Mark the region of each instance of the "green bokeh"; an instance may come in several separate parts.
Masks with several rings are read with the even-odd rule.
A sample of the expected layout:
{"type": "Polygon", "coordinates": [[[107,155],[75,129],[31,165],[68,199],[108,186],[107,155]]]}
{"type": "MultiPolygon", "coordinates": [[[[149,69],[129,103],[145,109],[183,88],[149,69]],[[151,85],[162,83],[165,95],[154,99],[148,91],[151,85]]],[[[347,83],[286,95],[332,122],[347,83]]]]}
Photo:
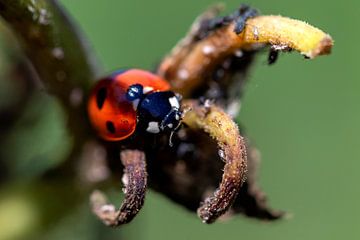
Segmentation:
{"type": "MultiPolygon", "coordinates": [[[[210,226],[204,225],[195,217],[157,194],[151,194],[148,198],[144,210],[127,231],[132,239],[217,239],[223,236],[227,239],[233,238],[250,239],[353,239],[360,234],[358,226],[360,222],[360,191],[356,184],[360,182],[359,169],[360,152],[358,147],[360,131],[360,113],[358,105],[360,98],[359,72],[357,67],[359,48],[355,46],[356,40],[360,35],[356,26],[359,3],[355,1],[345,1],[342,5],[332,4],[327,1],[252,1],[251,5],[260,9],[265,14],[280,14],[307,21],[329,32],[335,40],[333,55],[306,62],[299,54],[284,55],[274,67],[266,66],[266,55],[260,56],[251,76],[243,102],[240,118],[252,139],[262,152],[261,184],[271,198],[272,205],[289,211],[293,216],[288,220],[276,223],[263,223],[238,217],[226,223],[218,223],[210,226]]],[[[63,1],[85,31],[107,71],[123,66],[147,68],[151,69],[162,56],[183,36],[193,19],[214,1],[135,1],[63,1]]],[[[225,1],[228,11],[236,8],[240,2],[236,1],[225,1]]]]}
{"type": "MultiPolygon", "coordinates": [[[[343,1],[343,5],[325,1],[273,1],[257,0],[248,3],[261,10],[263,14],[278,14],[304,20],[330,33],[336,42],[332,55],[311,61],[305,60],[298,54],[282,54],[277,64],[271,67],[267,66],[265,53],[259,56],[251,74],[242,104],[242,109],[239,119],[246,128],[248,134],[261,151],[262,161],[260,176],[261,185],[268,195],[272,206],[289,212],[289,219],[273,223],[264,223],[239,216],[227,222],[205,225],[195,216],[156,193],[150,191],[144,208],[134,222],[120,230],[106,229],[95,223],[99,229],[98,233],[108,231],[106,239],[116,239],[111,235],[116,231],[122,231],[123,239],[209,239],[277,239],[357,239],[360,235],[360,189],[357,185],[360,181],[360,150],[359,146],[360,126],[360,86],[358,66],[360,49],[357,41],[360,36],[358,11],[360,6],[358,1],[343,1]]],[[[207,7],[216,2],[204,0],[184,0],[180,1],[140,0],[125,1],[113,0],[102,1],[88,0],[61,0],[78,22],[89,39],[106,71],[110,71],[122,67],[134,67],[153,69],[160,60],[185,33],[195,17],[207,7]]],[[[59,229],[48,234],[47,239],[104,239],[101,234],[96,237],[85,234],[86,228],[75,231],[72,222],[81,221],[72,219],[59,229]],[[67,235],[61,235],[67,232],[74,233],[67,235]]],[[[224,1],[229,12],[239,6],[240,1],[224,1]]],[[[91,215],[87,214],[88,209],[84,207],[79,215],[88,217],[83,222],[94,224],[91,215]]]]}

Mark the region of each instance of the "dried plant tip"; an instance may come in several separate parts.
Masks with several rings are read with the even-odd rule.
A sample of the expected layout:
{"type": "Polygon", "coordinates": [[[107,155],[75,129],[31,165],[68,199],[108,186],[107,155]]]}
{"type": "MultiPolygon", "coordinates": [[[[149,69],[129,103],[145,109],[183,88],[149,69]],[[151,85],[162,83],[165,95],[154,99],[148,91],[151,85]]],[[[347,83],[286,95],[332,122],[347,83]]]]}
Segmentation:
{"type": "Polygon", "coordinates": [[[124,179],[125,189],[124,188],[125,198],[119,210],[116,210],[115,205],[109,204],[105,196],[100,191],[95,191],[91,196],[90,201],[93,213],[107,225],[115,227],[130,222],[135,217],[142,207],[144,202],[147,184],[147,178],[145,156],[143,152],[136,150],[127,150],[121,152],[121,161],[125,168],[124,173],[125,179],[124,179]]]}
{"type": "Polygon", "coordinates": [[[329,54],[333,45],[333,41],[330,36],[319,29],[312,26],[302,21],[292,19],[280,16],[260,16],[249,20],[248,19],[246,27],[242,35],[239,36],[241,40],[246,44],[256,44],[261,43],[275,45],[287,46],[287,47],[298,51],[305,56],[312,59],[320,55],[329,54]]]}
{"type": "MultiPolygon", "coordinates": [[[[194,37],[196,28],[192,29],[186,39],[176,46],[170,54],[163,60],[158,69],[158,74],[162,76],[170,82],[174,90],[180,93],[185,97],[190,96],[192,92],[206,81],[206,76],[214,72],[217,66],[240,50],[256,50],[266,45],[278,46],[282,46],[288,49],[293,49],[298,51],[307,58],[314,58],[317,56],[330,53],[333,44],[333,40],[329,35],[318,29],[306,23],[301,21],[279,16],[257,16],[246,20],[244,29],[238,35],[234,30],[236,26],[236,22],[225,24],[210,32],[206,37],[196,40],[194,37]],[[182,44],[185,40],[186,44],[182,44]]],[[[199,23],[193,25],[196,26],[201,24],[199,23]]]]}
{"type": "Polygon", "coordinates": [[[104,224],[111,226],[116,224],[117,221],[118,211],[114,205],[108,203],[108,201],[105,195],[105,194],[98,190],[96,190],[91,194],[90,199],[91,208],[94,214],[104,222],[104,224]]]}
{"type": "Polygon", "coordinates": [[[245,181],[246,165],[247,165],[245,144],[243,138],[240,136],[238,127],[228,115],[219,108],[211,104],[207,106],[202,105],[193,100],[185,100],[183,103],[183,108],[192,109],[184,115],[183,122],[191,128],[196,130],[201,129],[208,133],[213,138],[217,141],[218,146],[221,159],[225,161],[224,171],[220,185],[213,195],[205,200],[198,209],[198,214],[204,223],[212,223],[229,209],[234,201],[240,189],[241,185],[245,181]]]}

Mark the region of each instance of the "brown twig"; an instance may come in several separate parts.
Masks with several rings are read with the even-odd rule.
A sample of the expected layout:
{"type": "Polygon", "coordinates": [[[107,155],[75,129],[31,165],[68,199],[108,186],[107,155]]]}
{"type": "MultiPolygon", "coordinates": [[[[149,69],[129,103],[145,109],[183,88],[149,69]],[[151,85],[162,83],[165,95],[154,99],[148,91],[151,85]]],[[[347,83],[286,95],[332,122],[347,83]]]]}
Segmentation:
{"type": "Polygon", "coordinates": [[[147,178],[145,156],[143,152],[136,150],[126,150],[121,152],[121,161],[125,168],[123,177],[125,198],[118,211],[114,205],[108,203],[104,194],[99,191],[94,191],[90,199],[93,212],[107,225],[115,227],[130,222],[135,217],[142,207],[144,203],[145,195],[147,184],[147,178]]]}
{"type": "Polygon", "coordinates": [[[215,68],[228,57],[234,55],[236,51],[243,50],[251,50],[258,49],[266,44],[279,46],[283,49],[295,49],[308,58],[314,58],[317,56],[329,53],[333,44],[331,37],[327,34],[316,28],[309,25],[304,22],[279,16],[259,16],[247,20],[244,30],[239,34],[234,33],[235,23],[225,25],[211,33],[210,35],[200,40],[196,41],[191,36],[195,36],[201,22],[197,22],[192,26],[191,34],[176,46],[170,54],[163,61],[158,69],[158,74],[162,76],[172,84],[173,89],[187,97],[206,80],[205,76],[214,71],[215,68]]]}
{"type": "Polygon", "coordinates": [[[213,222],[230,208],[236,197],[245,178],[246,168],[247,164],[245,144],[243,138],[241,137],[237,126],[229,116],[219,108],[209,103],[205,102],[205,105],[201,105],[195,101],[189,100],[185,100],[183,106],[184,109],[191,109],[185,113],[183,121],[186,125],[193,129],[199,130],[203,130],[216,140],[219,148],[219,155],[221,159],[225,161],[224,172],[219,188],[215,191],[214,195],[205,199],[204,203],[199,207],[198,212],[199,217],[206,223],[211,223],[213,222]]]}

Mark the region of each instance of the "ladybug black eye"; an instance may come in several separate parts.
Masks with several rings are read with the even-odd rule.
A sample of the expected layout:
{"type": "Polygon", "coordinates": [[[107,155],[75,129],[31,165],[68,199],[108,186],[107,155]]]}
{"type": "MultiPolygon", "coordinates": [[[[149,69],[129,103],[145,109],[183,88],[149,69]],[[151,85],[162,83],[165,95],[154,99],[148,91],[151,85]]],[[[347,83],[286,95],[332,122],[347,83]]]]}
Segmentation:
{"type": "Polygon", "coordinates": [[[104,88],[100,88],[97,93],[96,98],[97,106],[99,110],[101,110],[105,101],[107,95],[107,91],[106,88],[102,87],[104,88]]]}
{"type": "Polygon", "coordinates": [[[115,129],[114,123],[111,121],[107,121],[106,123],[106,127],[108,131],[112,134],[115,134],[116,130],[115,129]]]}

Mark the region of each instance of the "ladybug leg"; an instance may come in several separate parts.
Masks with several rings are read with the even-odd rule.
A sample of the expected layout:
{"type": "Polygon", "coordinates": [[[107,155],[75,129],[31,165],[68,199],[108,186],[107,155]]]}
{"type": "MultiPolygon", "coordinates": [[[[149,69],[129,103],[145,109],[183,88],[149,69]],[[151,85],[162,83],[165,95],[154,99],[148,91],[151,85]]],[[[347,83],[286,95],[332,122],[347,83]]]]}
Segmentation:
{"type": "Polygon", "coordinates": [[[273,64],[277,61],[279,53],[282,52],[291,52],[292,50],[289,46],[285,45],[271,45],[268,57],[268,65],[272,65],[273,64]]]}
{"type": "Polygon", "coordinates": [[[268,65],[272,65],[273,64],[277,61],[279,53],[279,51],[275,49],[272,47],[271,47],[269,52],[268,59],[268,65]]]}
{"type": "Polygon", "coordinates": [[[203,19],[200,24],[198,35],[197,35],[199,40],[204,38],[214,31],[222,27],[230,24],[234,22],[235,22],[234,33],[239,34],[244,30],[246,21],[250,18],[257,16],[258,16],[258,11],[255,9],[245,4],[242,4],[238,10],[232,14],[228,16],[220,17],[215,17],[203,19]]]}
{"type": "Polygon", "coordinates": [[[239,34],[244,30],[246,21],[251,18],[258,16],[259,12],[255,9],[250,7],[250,6],[243,4],[242,4],[238,10],[233,14],[232,18],[234,19],[235,23],[234,32],[237,34],[239,34]]]}
{"type": "Polygon", "coordinates": [[[125,168],[124,171],[123,180],[125,187],[124,191],[125,197],[119,209],[116,209],[115,205],[109,204],[105,196],[99,191],[95,191],[91,196],[90,200],[93,212],[107,225],[115,227],[130,222],[135,217],[142,207],[144,203],[145,196],[147,185],[147,177],[145,155],[142,151],[134,150],[126,150],[121,152],[121,161],[125,168]]]}
{"type": "Polygon", "coordinates": [[[197,36],[197,40],[200,40],[206,38],[209,34],[218,29],[226,25],[229,25],[233,20],[230,16],[226,16],[224,17],[215,17],[207,19],[203,19],[200,23],[200,26],[198,30],[197,36]]]}

